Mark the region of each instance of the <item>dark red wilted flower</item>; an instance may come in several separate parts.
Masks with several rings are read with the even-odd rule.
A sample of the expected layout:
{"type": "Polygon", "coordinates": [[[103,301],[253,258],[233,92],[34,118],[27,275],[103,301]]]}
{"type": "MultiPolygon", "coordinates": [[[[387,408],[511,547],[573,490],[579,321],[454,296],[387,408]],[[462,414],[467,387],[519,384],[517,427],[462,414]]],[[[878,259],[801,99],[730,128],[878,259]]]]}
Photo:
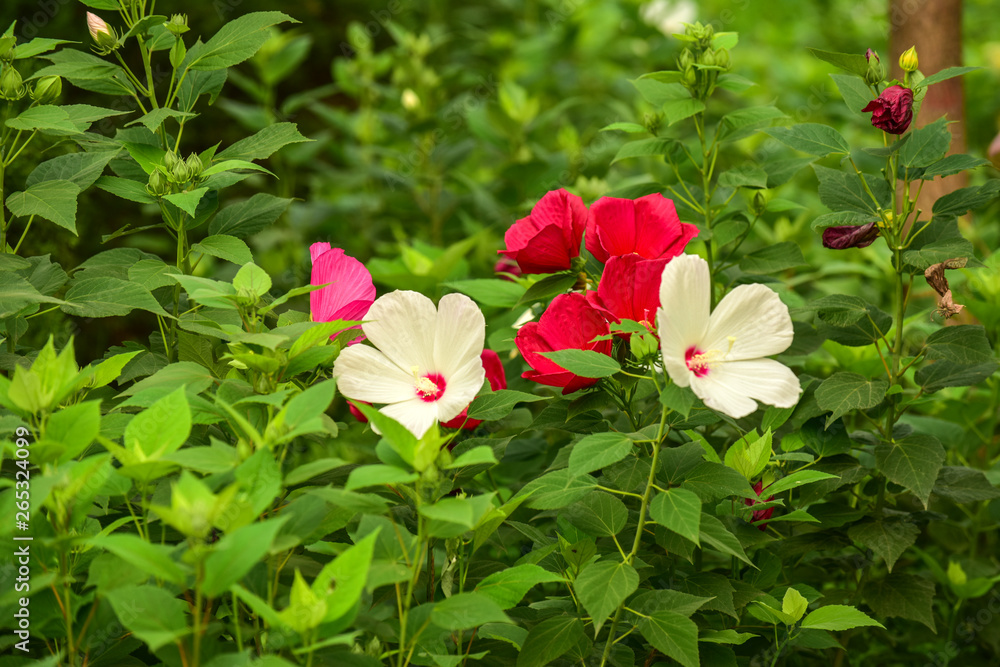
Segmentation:
{"type": "MultiPolygon", "coordinates": [[[[766,521],[773,515],[774,507],[769,507],[765,509],[753,511],[750,522],[755,523],[759,521],[766,521]]],[[[760,502],[769,502],[775,498],[772,494],[766,501],[760,501],[752,499],[745,499],[745,504],[751,507],[760,502]]],[[[759,498],[763,490],[763,483],[761,479],[752,487],[759,498]]],[[[760,523],[757,527],[762,531],[766,531],[766,523],[760,523]]]]}
{"type": "Polygon", "coordinates": [[[619,322],[623,319],[628,319],[638,322],[651,331],[655,329],[656,321],[656,312],[660,305],[659,289],[664,267],[669,262],[669,258],[655,259],[645,259],[635,254],[610,257],[605,265],[597,292],[589,291],[586,296],[592,304],[604,310],[611,321],[619,322]]]}
{"type": "Polygon", "coordinates": [[[607,262],[609,257],[626,255],[634,253],[646,259],[670,258],[682,254],[688,242],[698,234],[697,226],[680,222],[673,201],[657,193],[633,200],[608,197],[601,198],[592,205],[587,225],[586,248],[599,262],[607,262]]]}
{"type": "Polygon", "coordinates": [[[534,206],[530,214],[514,223],[505,234],[506,249],[497,252],[516,262],[523,273],[554,273],[571,268],[572,260],[579,256],[582,237],[587,223],[588,211],[581,198],[561,189],[549,192],[534,206]]]}
{"type": "MultiPolygon", "coordinates": [[[[491,390],[496,391],[507,388],[505,371],[498,354],[490,349],[484,349],[481,355],[481,359],[491,390]]],[[[447,428],[462,428],[470,430],[475,428],[481,424],[483,420],[467,419],[468,406],[461,413],[454,418],[440,425],[447,428]]],[[[352,402],[348,402],[349,411],[357,420],[365,423],[369,420],[352,402]]]]}
{"type": "Polygon", "coordinates": [[[831,249],[845,249],[855,247],[866,247],[872,244],[879,235],[879,231],[874,221],[864,225],[831,227],[827,228],[823,231],[822,240],[824,247],[831,249]]]}
{"type": "Polygon", "coordinates": [[[609,326],[603,313],[588,302],[583,295],[575,292],[557,296],[542,315],[537,322],[529,322],[521,327],[515,339],[517,347],[532,370],[523,373],[522,377],[548,386],[563,387],[563,395],[597,384],[597,379],[579,377],[539,353],[570,349],[592,350],[609,356],[611,352],[613,342],[609,339],[592,342],[595,337],[609,334],[609,326]]]}
{"type": "Polygon", "coordinates": [[[873,126],[886,132],[898,135],[904,133],[911,123],[913,114],[913,91],[902,86],[894,85],[885,89],[879,97],[869,103],[862,111],[872,113],[871,121],[873,126]]]}

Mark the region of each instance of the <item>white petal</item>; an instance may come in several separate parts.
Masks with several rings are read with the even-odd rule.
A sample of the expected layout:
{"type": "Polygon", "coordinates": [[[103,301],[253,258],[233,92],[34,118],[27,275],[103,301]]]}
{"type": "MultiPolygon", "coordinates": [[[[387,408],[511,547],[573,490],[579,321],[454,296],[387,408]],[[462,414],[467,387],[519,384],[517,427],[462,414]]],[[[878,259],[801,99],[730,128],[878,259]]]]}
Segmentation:
{"type": "Polygon", "coordinates": [[[680,386],[688,386],[692,375],[688,369],[685,360],[685,353],[691,346],[700,344],[708,327],[709,319],[711,282],[707,262],[696,255],[682,255],[672,259],[664,268],[660,286],[660,307],[657,312],[657,326],[665,368],[672,380],[680,386]]]}
{"type": "Polygon", "coordinates": [[[426,402],[417,397],[409,400],[388,405],[380,409],[382,413],[393,418],[405,427],[418,438],[422,437],[430,427],[437,420],[437,408],[435,402],[426,402]]]}
{"type": "Polygon", "coordinates": [[[337,387],[343,395],[351,399],[375,403],[395,403],[417,397],[413,375],[406,373],[379,351],[364,345],[354,345],[342,351],[335,362],[333,374],[337,379],[337,387]]]}
{"type": "Polygon", "coordinates": [[[432,370],[434,363],[433,352],[437,311],[430,299],[418,292],[397,290],[375,300],[365,317],[366,322],[361,328],[370,341],[407,375],[412,375],[411,368],[416,365],[421,375],[432,370]]]}
{"type": "Polygon", "coordinates": [[[753,399],[782,408],[795,406],[798,401],[801,390],[798,380],[791,370],[779,362],[769,359],[757,359],[732,362],[724,362],[713,365],[706,376],[692,379],[692,389],[708,406],[734,418],[747,416],[756,410],[757,406],[753,399]]]}
{"type": "Polygon", "coordinates": [[[717,350],[728,361],[755,359],[781,353],[791,345],[793,337],[793,328],[788,309],[773,290],[763,285],[740,285],[726,295],[712,314],[704,340],[706,350],[717,350]]]}
{"type": "Polygon", "coordinates": [[[472,299],[462,294],[448,294],[439,301],[434,346],[434,359],[436,366],[432,369],[444,375],[449,384],[457,370],[468,365],[471,360],[479,360],[484,348],[485,334],[485,320],[481,311],[472,299]]]}
{"type": "Polygon", "coordinates": [[[462,367],[446,378],[446,387],[445,391],[436,403],[438,419],[443,422],[455,417],[470,404],[482,387],[485,379],[485,371],[480,356],[478,355],[471,359],[462,367]]]}

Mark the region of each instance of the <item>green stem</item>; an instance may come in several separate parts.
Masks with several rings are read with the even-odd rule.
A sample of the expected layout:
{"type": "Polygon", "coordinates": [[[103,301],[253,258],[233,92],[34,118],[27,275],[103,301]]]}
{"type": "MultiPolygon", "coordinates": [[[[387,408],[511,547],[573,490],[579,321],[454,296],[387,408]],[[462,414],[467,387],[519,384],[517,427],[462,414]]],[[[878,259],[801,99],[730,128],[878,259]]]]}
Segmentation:
{"type": "Polygon", "coordinates": [[[31,226],[35,216],[31,215],[19,240],[12,252],[12,254],[17,254],[18,251],[26,237],[31,226]]]}

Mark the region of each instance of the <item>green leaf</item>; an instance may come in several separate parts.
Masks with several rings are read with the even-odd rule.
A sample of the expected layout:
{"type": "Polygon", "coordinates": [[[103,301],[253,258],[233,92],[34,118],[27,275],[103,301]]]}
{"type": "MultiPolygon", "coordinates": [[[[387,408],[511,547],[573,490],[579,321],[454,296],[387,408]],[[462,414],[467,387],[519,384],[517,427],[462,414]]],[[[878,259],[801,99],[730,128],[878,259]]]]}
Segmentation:
{"type": "Polygon", "coordinates": [[[814,123],[804,123],[788,127],[770,128],[764,131],[780,142],[798,151],[822,157],[835,153],[850,154],[850,148],[845,138],[833,128],[826,125],[814,123]]]}
{"type": "Polygon", "coordinates": [[[20,276],[10,271],[0,271],[0,318],[10,317],[29,305],[41,303],[50,303],[63,304],[62,300],[41,294],[32,284],[20,276]]]}
{"type": "Polygon", "coordinates": [[[73,43],[67,40],[63,40],[39,37],[17,45],[14,50],[13,57],[14,60],[32,58],[39,55],[53,50],[61,45],[73,43]]]}
{"type": "Polygon", "coordinates": [[[931,334],[926,341],[926,355],[928,359],[948,361],[964,365],[973,366],[995,362],[993,353],[984,327],[979,325],[957,325],[942,328],[931,334]]]}
{"type": "Polygon", "coordinates": [[[744,256],[739,262],[739,266],[742,271],[753,274],[767,274],[779,272],[792,268],[806,265],[806,261],[798,244],[790,242],[780,242],[750,253],[744,256]]]}
{"type": "Polygon", "coordinates": [[[165,317],[169,317],[149,291],[140,284],[111,277],[88,278],[83,276],[74,280],[65,296],[66,305],[61,308],[65,313],[82,317],[106,317],[127,315],[134,309],[144,310],[165,317]]]}
{"type": "Polygon", "coordinates": [[[50,180],[36,183],[22,192],[14,192],[6,200],[7,207],[14,215],[24,217],[36,215],[56,224],[76,234],[77,197],[81,188],[74,182],[66,180],[50,180]]]}
{"type": "Polygon", "coordinates": [[[26,181],[28,187],[47,181],[62,181],[74,183],[81,191],[90,187],[100,176],[107,164],[116,156],[118,152],[113,151],[79,152],[59,156],[41,163],[31,172],[26,181]]]}
{"type": "Polygon", "coordinates": [[[459,456],[449,464],[443,467],[446,469],[457,469],[477,465],[496,465],[498,462],[492,448],[484,445],[475,447],[459,456]]]}
{"type": "Polygon", "coordinates": [[[140,118],[127,123],[126,127],[137,124],[141,124],[146,127],[149,131],[155,133],[166,119],[171,118],[179,119],[183,121],[197,116],[197,114],[180,111],[168,108],[158,108],[152,110],[140,118]]]}
{"type": "Polygon", "coordinates": [[[415,464],[418,439],[406,427],[373,407],[361,402],[355,402],[355,407],[361,411],[369,421],[381,431],[383,438],[402,459],[411,466],[415,464]]]}
{"type": "Polygon", "coordinates": [[[766,431],[763,436],[758,436],[756,429],[754,429],[731,446],[725,453],[724,464],[740,473],[749,481],[757,477],[764,469],[771,458],[773,452],[772,443],[772,435],[770,431],[766,431]]]}
{"type": "Polygon", "coordinates": [[[246,14],[224,24],[222,28],[205,43],[194,46],[188,52],[186,67],[195,70],[218,70],[228,68],[250,59],[272,35],[269,27],[286,22],[299,23],[282,12],[270,11],[246,14]]]}
{"type": "Polygon", "coordinates": [[[818,193],[822,203],[834,211],[853,211],[872,215],[878,217],[877,205],[887,209],[891,201],[891,192],[884,179],[868,174],[863,174],[867,190],[856,173],[832,169],[817,165],[812,165],[819,181],[818,193]]]}
{"type": "Polygon", "coordinates": [[[574,616],[562,615],[545,619],[530,629],[517,656],[516,667],[544,667],[567,652],[584,639],[584,626],[581,620],[574,616]]]}
{"type": "Polygon", "coordinates": [[[915,542],[920,533],[920,529],[911,523],[901,521],[879,520],[870,520],[852,526],[848,531],[848,536],[853,540],[870,549],[885,560],[887,569],[890,573],[894,565],[905,550],[915,542]]]}
{"type": "Polygon", "coordinates": [[[793,587],[789,587],[786,591],[782,601],[782,611],[791,621],[791,623],[796,623],[804,616],[809,604],[807,599],[793,587]]]}
{"type": "Polygon", "coordinates": [[[933,610],[933,602],[935,590],[934,583],[922,577],[909,574],[895,573],[877,581],[866,584],[863,590],[866,602],[876,614],[882,617],[896,617],[916,621],[928,627],[932,632],[936,632],[933,610]]]}
{"type": "Polygon", "coordinates": [[[19,131],[30,132],[37,131],[41,132],[56,131],[62,134],[78,134],[79,130],[70,119],[68,113],[60,107],[51,105],[42,105],[28,108],[17,116],[6,121],[6,126],[19,131]]]}
{"type": "Polygon", "coordinates": [[[696,397],[690,387],[681,387],[673,383],[666,385],[660,394],[659,398],[661,405],[682,415],[685,419],[689,416],[691,409],[694,405],[696,397]]]}
{"type": "Polygon", "coordinates": [[[53,414],[49,419],[46,428],[45,439],[57,442],[65,448],[59,458],[60,461],[67,461],[78,456],[92,443],[99,433],[101,420],[100,401],[87,401],[66,407],[53,414]]]}
{"type": "Polygon", "coordinates": [[[126,200],[144,204],[155,204],[157,200],[146,192],[145,184],[136,181],[118,177],[110,176],[102,176],[95,181],[94,185],[99,188],[126,200]]]}
{"type": "Polygon", "coordinates": [[[579,573],[574,583],[574,589],[580,602],[593,619],[595,637],[603,624],[615,610],[629,596],[637,590],[639,579],[638,573],[628,564],[622,562],[600,561],[588,565],[579,573]]]}
{"type": "Polygon", "coordinates": [[[921,177],[924,180],[931,180],[936,177],[944,177],[990,164],[988,160],[978,158],[965,154],[955,154],[949,155],[925,168],[921,177]]]}
{"type": "Polygon", "coordinates": [[[213,164],[202,172],[202,177],[206,178],[213,175],[227,172],[240,170],[247,171],[254,171],[270,175],[275,176],[272,172],[261,166],[245,160],[230,159],[217,162],[213,164]]]}
{"type": "MultiPolygon", "coordinates": [[[[219,153],[215,156],[216,160],[262,160],[268,158],[283,147],[290,144],[313,141],[299,133],[296,123],[280,122],[268,126],[251,136],[236,142],[219,153]]],[[[279,12],[270,12],[276,14],[279,12]]]]}
{"type": "Polygon", "coordinates": [[[718,134],[719,141],[735,141],[749,136],[760,129],[770,127],[788,118],[781,110],[773,106],[757,106],[737,110],[726,114],[720,120],[718,134]]]}
{"type": "Polygon", "coordinates": [[[226,260],[241,266],[253,262],[253,256],[245,242],[235,237],[226,235],[212,235],[193,245],[192,250],[226,260]]]}
{"type": "Polygon", "coordinates": [[[177,641],[187,633],[188,604],[176,598],[164,588],[150,585],[142,586],[123,586],[104,592],[103,597],[109,601],[122,625],[129,630],[153,651],[177,641]]]}
{"type": "Polygon", "coordinates": [[[961,466],[943,466],[940,471],[932,491],[936,495],[946,498],[956,503],[967,503],[986,500],[991,500],[1000,496],[1000,489],[992,485],[982,471],[961,466]]]}
{"type": "Polygon", "coordinates": [[[588,535],[595,537],[608,537],[620,533],[624,528],[628,520],[628,511],[623,502],[610,494],[600,491],[593,491],[578,502],[571,505],[563,512],[563,516],[575,527],[588,535]]]}
{"type": "Polygon", "coordinates": [[[826,51],[813,48],[807,48],[812,55],[841,69],[857,76],[864,77],[868,70],[868,65],[867,58],[861,54],[848,54],[826,51]]]}
{"type": "Polygon", "coordinates": [[[259,298],[268,293],[272,286],[272,281],[268,273],[252,262],[244,264],[233,279],[233,286],[241,293],[259,298]]]}
{"type": "Polygon", "coordinates": [[[736,557],[748,564],[755,567],[746,555],[740,542],[724,525],[717,517],[702,512],[700,531],[701,540],[711,547],[725,554],[736,557]]]}
{"type": "Polygon", "coordinates": [[[546,399],[545,397],[518,391],[503,389],[478,396],[470,405],[468,409],[469,418],[487,421],[493,421],[501,419],[510,414],[516,404],[522,402],[534,402],[546,399]]]}
{"type": "Polygon", "coordinates": [[[352,470],[344,488],[349,491],[370,486],[393,484],[400,484],[412,482],[418,479],[419,475],[397,467],[386,465],[377,464],[358,467],[352,470]]]}
{"type": "Polygon", "coordinates": [[[652,138],[628,142],[621,147],[612,161],[612,164],[624,159],[636,157],[655,156],[671,155],[680,149],[680,144],[675,139],[663,138],[652,138]]]}
{"type": "Polygon", "coordinates": [[[731,629],[724,630],[704,630],[698,638],[700,642],[705,642],[723,644],[741,645],[757,636],[751,633],[739,633],[731,629]]]}
{"type": "Polygon", "coordinates": [[[293,200],[277,197],[264,193],[259,193],[254,195],[248,200],[228,206],[220,211],[209,224],[209,232],[214,235],[226,234],[240,238],[246,238],[261,231],[274,222],[283,214],[293,200]]]}
{"type": "Polygon", "coordinates": [[[1000,182],[992,178],[982,185],[965,187],[942,196],[933,204],[932,211],[935,218],[962,216],[970,210],[979,208],[994,200],[1000,192],[1000,182]]]}
{"type": "Polygon", "coordinates": [[[487,596],[473,592],[466,592],[453,595],[443,601],[436,603],[431,614],[431,619],[434,624],[442,628],[455,631],[472,628],[488,623],[510,623],[511,621],[496,602],[487,596]]]}
{"type": "Polygon", "coordinates": [[[376,529],[325,565],[312,584],[312,590],[318,596],[325,596],[327,607],[324,622],[335,621],[349,612],[359,601],[366,585],[374,554],[375,545],[381,529],[376,529]]]}
{"type": "Polygon", "coordinates": [[[698,627],[692,620],[674,611],[656,611],[640,621],[638,627],[642,635],[652,646],[665,655],[675,660],[686,667],[698,667],[700,663],[698,640],[698,627]]]}
{"type": "Polygon", "coordinates": [[[840,74],[830,74],[841,94],[848,109],[855,115],[867,118],[868,114],[862,111],[873,98],[873,94],[867,85],[862,80],[855,76],[851,76],[840,74]]]}
{"type": "Polygon", "coordinates": [[[661,109],[668,127],[682,120],[701,112],[706,108],[704,102],[691,98],[671,100],[664,103],[661,109]]]}
{"type": "Polygon", "coordinates": [[[827,427],[842,416],[853,410],[862,410],[872,408],[880,404],[884,400],[889,383],[884,379],[869,380],[862,376],[854,373],[839,372],[827,379],[816,389],[815,396],[819,407],[832,413],[827,419],[827,427]]]}
{"type": "Polygon", "coordinates": [[[514,607],[519,603],[530,589],[541,583],[558,582],[564,581],[563,576],[548,571],[534,564],[525,563],[496,572],[483,579],[475,588],[475,592],[482,596],[490,599],[504,610],[514,607]]]}
{"type": "Polygon", "coordinates": [[[858,297],[836,294],[823,297],[813,302],[808,308],[816,311],[822,321],[834,326],[841,327],[851,325],[867,315],[870,304],[858,297]]]}
{"type": "Polygon", "coordinates": [[[551,509],[559,509],[579,500],[597,486],[596,480],[591,475],[572,476],[567,468],[547,473],[533,480],[523,487],[517,496],[528,496],[527,503],[529,507],[546,510],[551,509]]]}
{"type": "Polygon", "coordinates": [[[152,576],[181,586],[185,585],[185,572],[178,564],[177,560],[172,554],[174,548],[163,545],[150,543],[135,535],[127,534],[111,534],[92,537],[89,541],[92,546],[111,552],[132,566],[152,576]]]}
{"type": "Polygon", "coordinates": [[[948,67],[938,72],[923,79],[915,85],[915,89],[920,89],[951,78],[957,77],[982,68],[978,67],[948,67]]]}
{"type": "Polygon", "coordinates": [[[604,468],[623,459],[631,453],[633,448],[633,441],[621,433],[609,432],[589,435],[584,437],[574,445],[569,455],[568,470],[570,477],[575,477],[604,468]]]}
{"type": "Polygon", "coordinates": [[[180,386],[176,390],[159,400],[150,407],[133,418],[126,427],[124,435],[124,444],[127,450],[137,449],[142,452],[145,458],[154,460],[177,450],[186,442],[191,430],[191,416],[185,386],[180,386]]]}
{"type": "Polygon", "coordinates": [[[564,369],[578,376],[589,378],[601,378],[613,375],[621,370],[620,365],[609,356],[590,350],[567,349],[539,354],[550,359],[564,369]]]}
{"type": "Polygon", "coordinates": [[[163,198],[173,204],[192,217],[196,217],[196,213],[198,206],[202,199],[208,192],[208,187],[202,187],[193,190],[164,195],[163,198]]]}
{"type": "Polygon", "coordinates": [[[757,499],[757,495],[748,482],[740,473],[719,463],[703,460],[683,475],[683,487],[687,488],[697,494],[704,502],[708,502],[733,495],[745,498],[757,499]]]}
{"type": "Polygon", "coordinates": [[[650,517],[659,524],[700,546],[700,533],[702,501],[693,491],[682,488],[674,488],[658,494],[654,498],[650,506],[650,517]]]}
{"type": "Polygon", "coordinates": [[[241,580],[256,564],[267,556],[273,541],[279,530],[286,521],[288,517],[281,517],[243,526],[226,535],[214,545],[212,551],[205,560],[202,587],[203,594],[210,598],[218,597],[229,590],[231,586],[241,580]]]}
{"type": "Polygon", "coordinates": [[[718,184],[721,186],[735,188],[743,187],[753,189],[763,189],[767,188],[767,174],[761,167],[751,164],[740,165],[725,171],[719,175],[718,184]]]}
{"type": "Polygon", "coordinates": [[[800,627],[838,631],[842,631],[857,627],[870,626],[885,628],[883,626],[862,612],[853,607],[842,605],[827,605],[812,612],[804,618],[800,627]]]}
{"type": "Polygon", "coordinates": [[[904,143],[899,152],[900,164],[904,167],[912,169],[926,167],[942,159],[947,152],[951,142],[951,135],[947,128],[947,119],[943,117],[930,124],[909,132],[910,139],[904,143]]]}
{"type": "Polygon", "coordinates": [[[467,280],[444,282],[443,286],[457,291],[467,295],[482,305],[504,308],[513,308],[525,293],[525,288],[514,282],[508,280],[492,279],[473,279],[467,280]]]}
{"type": "Polygon", "coordinates": [[[765,489],[769,495],[776,495],[790,489],[798,488],[804,485],[828,479],[839,479],[839,476],[832,474],[816,470],[799,470],[788,475],[778,480],[770,485],[765,489]]]}
{"type": "Polygon", "coordinates": [[[639,124],[631,122],[614,122],[600,129],[599,131],[622,131],[630,133],[643,133],[648,132],[647,128],[639,124]]]}
{"type": "Polygon", "coordinates": [[[889,480],[910,490],[927,506],[930,493],[934,485],[945,457],[945,452],[940,442],[931,435],[913,434],[891,443],[879,443],[875,449],[876,462],[883,473],[889,480]]]}

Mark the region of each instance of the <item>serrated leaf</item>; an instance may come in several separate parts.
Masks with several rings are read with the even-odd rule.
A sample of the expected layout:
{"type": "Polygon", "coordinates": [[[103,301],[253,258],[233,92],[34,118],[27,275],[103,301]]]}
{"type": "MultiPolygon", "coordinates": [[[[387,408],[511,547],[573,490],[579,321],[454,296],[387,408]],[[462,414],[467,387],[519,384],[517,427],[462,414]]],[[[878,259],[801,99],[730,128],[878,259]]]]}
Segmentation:
{"type": "Polygon", "coordinates": [[[164,317],[171,317],[160,305],[148,290],[137,283],[106,276],[93,278],[82,277],[73,281],[64,298],[66,304],[61,309],[68,314],[84,317],[106,317],[127,315],[134,309],[145,310],[164,317]]]}
{"type": "Polygon", "coordinates": [[[937,177],[945,177],[990,164],[988,160],[978,158],[965,154],[954,154],[949,155],[938,161],[933,163],[925,168],[921,177],[924,180],[930,180],[937,177]]]}
{"type": "Polygon", "coordinates": [[[837,631],[842,631],[857,627],[870,626],[885,628],[881,624],[853,607],[842,605],[827,605],[813,611],[802,620],[801,627],[837,631]]]}
{"type": "Polygon", "coordinates": [[[865,601],[878,616],[885,617],[897,617],[920,622],[932,631],[936,632],[933,610],[933,602],[935,590],[934,583],[922,577],[903,573],[888,574],[884,579],[866,584],[864,588],[865,601]]]}
{"type": "Polygon", "coordinates": [[[841,74],[831,74],[830,76],[834,81],[844,100],[846,106],[854,115],[868,118],[868,115],[861,110],[872,100],[872,92],[864,82],[856,76],[852,76],[841,74]]]}
{"type": "Polygon", "coordinates": [[[680,144],[676,140],[667,138],[653,138],[628,142],[621,147],[612,161],[612,164],[624,159],[636,157],[655,156],[671,155],[680,148],[680,144]]]}
{"type": "Polygon", "coordinates": [[[517,656],[516,667],[544,667],[567,652],[584,639],[584,627],[582,622],[578,617],[567,615],[563,615],[545,619],[530,629],[517,656]]]}
{"type": "Polygon", "coordinates": [[[574,526],[584,533],[594,537],[607,537],[618,534],[624,529],[628,519],[628,511],[623,502],[617,498],[602,491],[593,491],[581,500],[571,505],[563,511],[563,516],[574,526]]]}
{"type": "Polygon", "coordinates": [[[7,207],[14,215],[25,217],[35,215],[50,221],[76,234],[77,197],[81,188],[75,183],[65,180],[51,180],[37,183],[20,192],[12,193],[6,200],[7,207]]]}
{"type": "Polygon", "coordinates": [[[163,198],[173,204],[192,217],[195,217],[198,206],[202,199],[208,192],[208,187],[203,187],[192,190],[164,195],[163,198]]]}
{"type": "Polygon", "coordinates": [[[621,433],[608,432],[588,435],[575,444],[570,453],[568,465],[569,476],[575,477],[598,470],[617,462],[628,456],[633,448],[633,441],[621,433]]]}
{"type": "Polygon", "coordinates": [[[41,294],[32,284],[20,276],[10,271],[0,271],[0,318],[7,318],[29,305],[41,303],[50,303],[63,304],[62,300],[41,294]]]}
{"type": "Polygon", "coordinates": [[[656,495],[650,506],[650,517],[659,524],[700,546],[700,531],[702,507],[701,499],[693,492],[683,488],[673,488],[656,495]]]}
{"type": "Polygon", "coordinates": [[[148,542],[137,536],[124,534],[97,535],[89,540],[90,544],[113,553],[133,567],[159,579],[183,586],[185,582],[186,572],[180,567],[172,554],[174,548],[148,542]]]}
{"type": "Polygon", "coordinates": [[[26,184],[29,188],[36,184],[47,181],[65,181],[73,183],[82,191],[91,186],[100,176],[107,164],[118,154],[115,150],[107,151],[70,153],[43,162],[36,167],[27,178],[26,184]]]}
{"type": "Polygon", "coordinates": [[[891,572],[894,565],[905,550],[915,542],[920,533],[919,528],[911,523],[900,521],[870,520],[852,526],[848,532],[849,537],[863,546],[870,549],[885,560],[887,569],[891,572]]]}
{"type": "Polygon", "coordinates": [[[964,365],[972,366],[994,362],[993,352],[984,327],[979,325],[957,325],[942,328],[931,334],[926,341],[926,355],[928,359],[948,361],[964,365]]]}
{"type": "Polygon", "coordinates": [[[850,54],[831,52],[813,48],[808,48],[809,52],[814,56],[837,67],[860,77],[864,77],[868,69],[868,62],[864,55],[860,54],[850,54]]]}
{"type": "Polygon", "coordinates": [[[503,389],[476,397],[467,410],[469,418],[487,421],[493,421],[501,419],[510,414],[516,404],[522,402],[533,402],[545,400],[545,397],[518,391],[503,389]]]}
{"type": "Polygon", "coordinates": [[[479,593],[467,592],[456,594],[440,602],[436,603],[431,614],[431,619],[435,625],[448,630],[459,630],[468,629],[488,623],[510,623],[510,620],[497,603],[490,598],[479,593]]]}
{"type": "Polygon", "coordinates": [[[241,266],[253,261],[252,253],[244,241],[232,236],[224,235],[212,235],[193,245],[191,250],[220,258],[241,266]]]}
{"type": "Polygon", "coordinates": [[[485,578],[475,587],[475,592],[492,600],[502,609],[506,610],[517,605],[531,588],[542,583],[565,581],[562,576],[548,571],[535,564],[525,563],[492,574],[485,578]]]}
{"type": "Polygon", "coordinates": [[[706,513],[702,513],[700,532],[701,540],[711,547],[725,554],[736,557],[749,565],[755,567],[746,555],[744,550],[737,537],[730,532],[718,518],[706,513]]]}
{"type": "Polygon", "coordinates": [[[157,199],[148,194],[145,188],[145,184],[128,179],[112,176],[101,176],[95,181],[94,185],[103,190],[126,200],[144,204],[155,204],[157,199]]]}
{"type": "Polygon", "coordinates": [[[778,480],[764,489],[768,495],[776,495],[790,489],[797,488],[804,485],[828,479],[840,479],[837,475],[815,470],[799,470],[788,475],[778,480]]]}
{"type": "Polygon", "coordinates": [[[639,574],[628,564],[622,562],[600,561],[588,565],[579,573],[574,583],[574,588],[580,602],[593,619],[595,637],[603,624],[621,603],[638,588],[639,574]]]}
{"type": "Polygon", "coordinates": [[[993,499],[1000,497],[1000,488],[993,486],[982,471],[961,466],[944,466],[940,470],[932,492],[956,503],[966,503],[993,499]]]}
{"type": "Polygon", "coordinates": [[[281,517],[243,526],[222,537],[205,560],[203,579],[201,583],[203,593],[211,598],[219,596],[228,591],[231,586],[242,579],[260,560],[266,557],[275,537],[287,518],[281,517]]]}
{"type": "Polygon", "coordinates": [[[753,274],[767,274],[779,272],[795,267],[804,266],[806,262],[799,245],[791,242],[780,242],[750,253],[741,258],[739,266],[742,271],[753,274]]]}
{"type": "Polygon", "coordinates": [[[473,279],[467,280],[444,282],[443,286],[465,294],[482,305],[504,308],[513,308],[525,293],[525,288],[514,282],[508,280],[492,279],[473,279]]]}
{"type": "Polygon", "coordinates": [[[698,626],[690,619],[676,612],[670,611],[656,611],[640,621],[638,628],[645,639],[660,652],[687,667],[698,667],[700,663],[698,640],[698,626]]]}
{"type": "Polygon", "coordinates": [[[165,120],[169,118],[179,119],[183,121],[197,116],[197,114],[161,107],[150,111],[143,116],[126,124],[126,127],[137,124],[141,124],[147,128],[150,132],[156,132],[165,120]]]}
{"type": "Polygon", "coordinates": [[[874,448],[877,465],[889,480],[910,490],[919,498],[925,507],[945,457],[945,452],[940,442],[931,435],[913,434],[890,443],[880,443],[874,448]]]}
{"type": "Polygon", "coordinates": [[[870,380],[860,375],[853,373],[839,372],[824,381],[816,390],[815,395],[817,403],[824,411],[830,411],[831,415],[827,419],[827,427],[843,415],[854,410],[862,410],[872,408],[880,404],[884,399],[889,385],[887,381],[882,379],[870,380]]]}
{"type": "Polygon", "coordinates": [[[780,142],[796,150],[821,157],[836,153],[849,154],[850,148],[845,138],[833,128],[826,125],[814,123],[803,123],[786,128],[770,128],[764,131],[780,142]]]}
{"type": "Polygon", "coordinates": [[[596,480],[591,475],[572,476],[566,468],[547,473],[525,485],[517,496],[528,496],[527,506],[537,509],[559,509],[579,500],[597,486],[596,480]]]}
{"type": "Polygon", "coordinates": [[[251,136],[238,141],[220,152],[215,156],[216,160],[260,160],[268,158],[283,147],[290,144],[313,141],[300,134],[296,124],[288,122],[280,122],[268,126],[251,136]]]}
{"type": "Polygon", "coordinates": [[[899,159],[902,166],[910,169],[926,167],[942,159],[945,155],[951,143],[951,135],[947,129],[947,119],[943,117],[938,120],[926,126],[913,130],[909,134],[909,140],[904,143],[899,152],[899,159]]]}
{"type": "Polygon", "coordinates": [[[963,75],[982,68],[979,67],[949,67],[939,71],[932,75],[926,77],[916,84],[915,88],[923,88],[948,79],[963,75]]]}
{"type": "Polygon", "coordinates": [[[254,12],[236,18],[224,24],[222,28],[206,42],[191,48],[188,53],[186,67],[195,70],[217,70],[231,67],[251,58],[271,36],[270,27],[285,22],[299,23],[294,19],[282,12],[268,11],[266,12],[254,12]]]}
{"type": "Polygon", "coordinates": [[[224,234],[240,238],[246,238],[264,229],[278,219],[287,209],[293,200],[277,197],[264,193],[254,194],[250,199],[226,207],[219,211],[209,224],[209,234],[218,235],[224,234]]]}
{"type": "Polygon", "coordinates": [[[110,602],[121,624],[154,651],[164,646],[177,641],[188,632],[188,604],[178,599],[165,589],[151,585],[142,586],[124,586],[103,592],[103,597],[110,602]]]}

